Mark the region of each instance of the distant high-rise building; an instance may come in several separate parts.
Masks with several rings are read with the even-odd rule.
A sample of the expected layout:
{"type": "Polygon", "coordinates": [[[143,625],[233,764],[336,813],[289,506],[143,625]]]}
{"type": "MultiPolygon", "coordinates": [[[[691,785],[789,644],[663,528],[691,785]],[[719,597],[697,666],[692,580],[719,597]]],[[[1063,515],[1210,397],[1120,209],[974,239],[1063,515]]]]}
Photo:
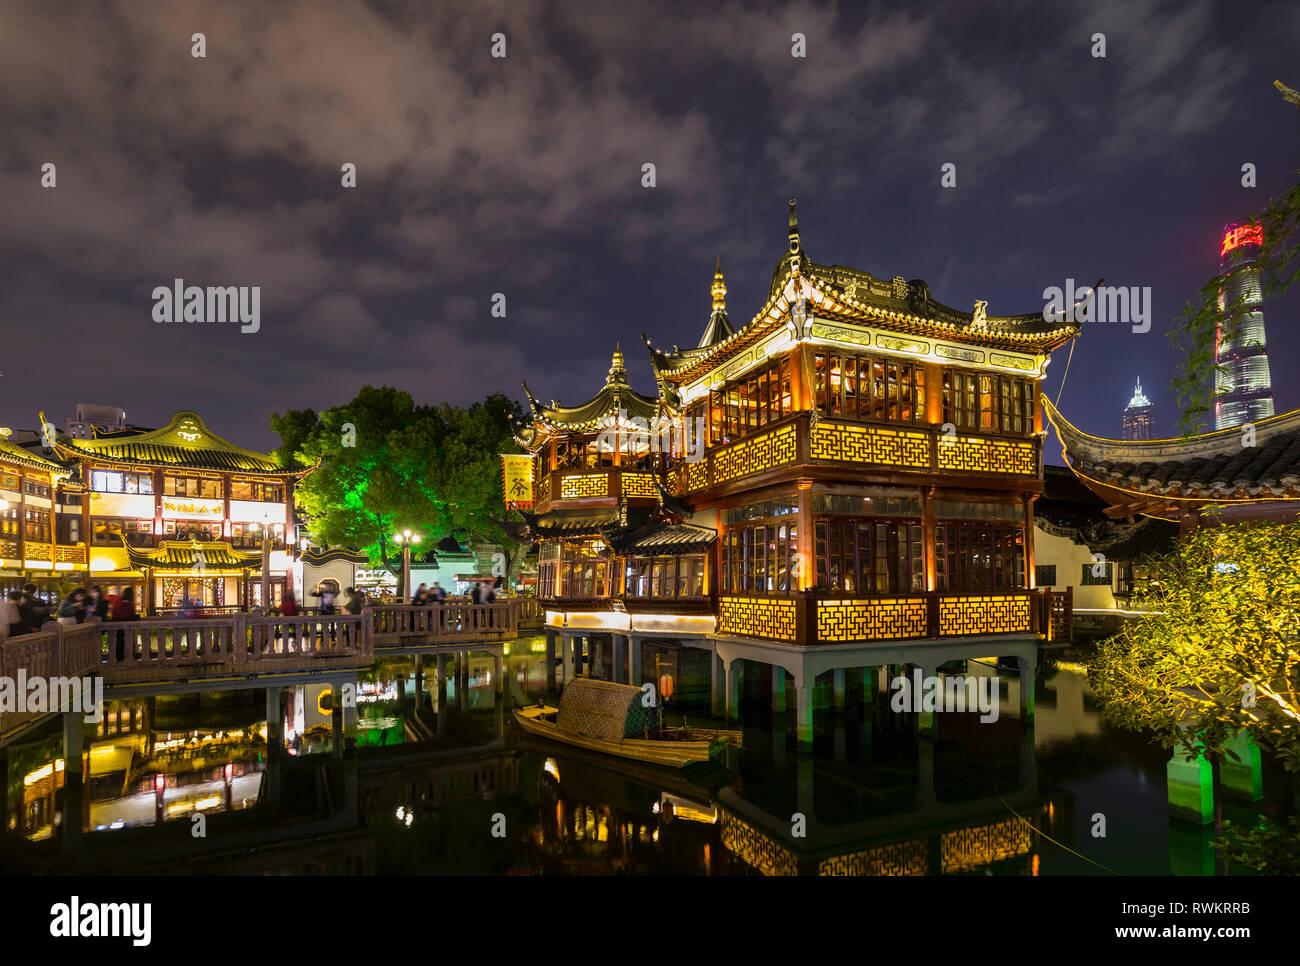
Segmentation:
{"type": "Polygon", "coordinates": [[[1260,274],[1254,263],[1262,242],[1262,227],[1234,224],[1226,225],[1221,245],[1221,272],[1232,272],[1218,295],[1221,319],[1216,337],[1216,360],[1221,369],[1215,376],[1216,401],[1216,429],[1224,429],[1264,419],[1274,414],[1270,370],[1266,349],[1260,274]],[[1231,331],[1225,331],[1225,325],[1231,319],[1231,331]]]}
{"type": "Polygon", "coordinates": [[[65,431],[68,436],[77,439],[94,439],[96,429],[105,433],[121,432],[127,429],[125,410],[117,407],[79,403],[76,406],[76,414],[66,420],[65,431]]]}
{"type": "Polygon", "coordinates": [[[1149,440],[1154,438],[1154,408],[1151,402],[1142,391],[1139,378],[1133,395],[1122,416],[1122,439],[1127,440],[1149,440]]]}

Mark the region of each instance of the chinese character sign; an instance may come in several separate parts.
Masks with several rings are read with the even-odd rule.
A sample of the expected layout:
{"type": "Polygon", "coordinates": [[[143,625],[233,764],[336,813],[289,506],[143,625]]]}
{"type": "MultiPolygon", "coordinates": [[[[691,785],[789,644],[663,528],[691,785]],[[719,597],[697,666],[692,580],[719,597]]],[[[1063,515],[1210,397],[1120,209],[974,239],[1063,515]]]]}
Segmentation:
{"type": "Polygon", "coordinates": [[[504,499],[507,506],[518,508],[530,508],[533,504],[533,467],[532,456],[525,454],[502,454],[503,489],[504,499]]]}

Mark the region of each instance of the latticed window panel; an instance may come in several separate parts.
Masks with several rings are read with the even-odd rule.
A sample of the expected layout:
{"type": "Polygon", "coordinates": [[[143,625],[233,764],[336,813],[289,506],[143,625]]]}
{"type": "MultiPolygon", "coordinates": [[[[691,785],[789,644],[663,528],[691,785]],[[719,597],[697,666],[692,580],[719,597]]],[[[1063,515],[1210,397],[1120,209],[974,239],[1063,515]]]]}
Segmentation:
{"type": "Polygon", "coordinates": [[[993,824],[974,828],[967,828],[945,833],[941,836],[941,869],[944,874],[974,869],[1007,859],[1026,854],[1033,848],[1033,831],[1031,827],[1018,819],[1010,819],[993,824]]]}
{"type": "Polygon", "coordinates": [[[61,546],[57,546],[56,555],[57,562],[68,562],[76,564],[85,564],[86,560],[86,551],[84,547],[61,546]]]}
{"type": "Polygon", "coordinates": [[[783,641],[794,641],[796,637],[796,602],[788,599],[778,599],[722,597],[719,600],[718,633],[762,638],[783,641]]]}
{"type": "Polygon", "coordinates": [[[693,462],[687,463],[685,471],[685,487],[688,492],[704,489],[708,486],[707,463],[704,459],[693,462]]]}
{"type": "Polygon", "coordinates": [[[716,484],[743,477],[758,474],[775,467],[793,462],[796,457],[796,432],[793,424],[767,434],[743,441],[715,454],[713,458],[713,483],[716,484]]]}
{"type": "Polygon", "coordinates": [[[925,838],[896,843],[868,850],[836,856],[824,860],[819,864],[818,871],[819,876],[925,876],[928,872],[929,849],[925,838]]]}
{"type": "Polygon", "coordinates": [[[548,473],[539,477],[535,486],[536,502],[541,503],[548,502],[551,498],[552,476],[548,473]]]}
{"type": "Polygon", "coordinates": [[[798,863],[795,854],[727,812],[722,813],[721,843],[725,848],[752,868],[770,876],[793,876],[798,874],[798,863]]]}
{"type": "Polygon", "coordinates": [[[945,636],[1009,633],[1031,630],[1030,599],[1026,596],[979,596],[941,599],[939,607],[940,615],[940,635],[945,636]]]}
{"type": "Polygon", "coordinates": [[[1037,475],[1036,455],[1033,443],[962,436],[954,439],[940,438],[938,445],[938,469],[1025,475],[1037,475]]]}
{"type": "Polygon", "coordinates": [[[925,433],[881,429],[875,427],[820,423],[813,430],[809,453],[813,459],[912,467],[926,469],[930,467],[929,438],[925,433]]]}
{"type": "Polygon", "coordinates": [[[608,495],[608,477],[604,474],[569,475],[561,479],[561,498],[603,497],[608,495]]]}
{"type": "Polygon", "coordinates": [[[622,473],[621,478],[623,496],[630,497],[644,497],[655,498],[659,494],[649,473],[622,473]]]}
{"type": "Polygon", "coordinates": [[[26,559],[41,561],[51,561],[52,557],[52,545],[48,544],[40,544],[29,542],[25,544],[24,554],[26,559]]]}
{"type": "Polygon", "coordinates": [[[817,615],[817,638],[819,642],[840,642],[888,639],[921,638],[927,636],[925,600],[916,598],[892,598],[877,600],[823,600],[818,602],[817,615]]]}

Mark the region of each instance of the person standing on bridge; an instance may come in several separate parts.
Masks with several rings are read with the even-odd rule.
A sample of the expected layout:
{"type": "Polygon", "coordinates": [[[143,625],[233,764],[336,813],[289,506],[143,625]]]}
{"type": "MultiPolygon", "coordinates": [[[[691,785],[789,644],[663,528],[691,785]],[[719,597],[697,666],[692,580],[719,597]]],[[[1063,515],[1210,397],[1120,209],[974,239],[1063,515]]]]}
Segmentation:
{"type": "MultiPolygon", "coordinates": [[[[485,581],[483,584],[483,593],[482,595],[483,603],[490,605],[496,602],[496,595],[493,582],[485,581]]],[[[485,622],[488,627],[494,626],[494,611],[489,609],[486,613],[485,618],[485,622]]]]}
{"type": "Polygon", "coordinates": [[[349,588],[350,596],[343,608],[350,614],[359,615],[366,602],[366,596],[364,591],[357,590],[349,588]]]}
{"type": "Polygon", "coordinates": [[[317,590],[311,595],[320,599],[320,606],[319,610],[322,615],[331,615],[335,613],[335,599],[336,593],[333,587],[327,583],[323,585],[318,585],[317,590]]]}
{"type": "Polygon", "coordinates": [[[25,633],[26,629],[22,624],[22,616],[20,610],[20,603],[22,599],[22,592],[18,590],[12,590],[7,594],[7,598],[4,602],[4,621],[7,626],[8,636],[13,637],[25,633]]]}
{"type": "Polygon", "coordinates": [[[85,605],[86,609],[86,618],[94,617],[101,621],[108,620],[109,605],[99,585],[92,585],[88,592],[85,605]]]}
{"type": "MultiPolygon", "coordinates": [[[[121,595],[113,602],[110,613],[111,619],[115,622],[139,620],[135,608],[132,586],[122,587],[121,595]]],[[[125,658],[126,637],[127,632],[124,628],[117,631],[116,655],[118,660],[122,662],[125,658]]]]}

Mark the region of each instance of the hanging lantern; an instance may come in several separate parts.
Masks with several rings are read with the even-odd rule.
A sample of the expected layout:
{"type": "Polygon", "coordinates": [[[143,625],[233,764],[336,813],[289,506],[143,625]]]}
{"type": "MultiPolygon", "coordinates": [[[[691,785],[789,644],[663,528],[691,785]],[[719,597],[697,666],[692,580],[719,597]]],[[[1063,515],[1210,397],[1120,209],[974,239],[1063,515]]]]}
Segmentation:
{"type": "Polygon", "coordinates": [[[669,700],[672,696],[674,684],[671,674],[662,674],[659,679],[659,693],[665,701],[669,700]]]}

